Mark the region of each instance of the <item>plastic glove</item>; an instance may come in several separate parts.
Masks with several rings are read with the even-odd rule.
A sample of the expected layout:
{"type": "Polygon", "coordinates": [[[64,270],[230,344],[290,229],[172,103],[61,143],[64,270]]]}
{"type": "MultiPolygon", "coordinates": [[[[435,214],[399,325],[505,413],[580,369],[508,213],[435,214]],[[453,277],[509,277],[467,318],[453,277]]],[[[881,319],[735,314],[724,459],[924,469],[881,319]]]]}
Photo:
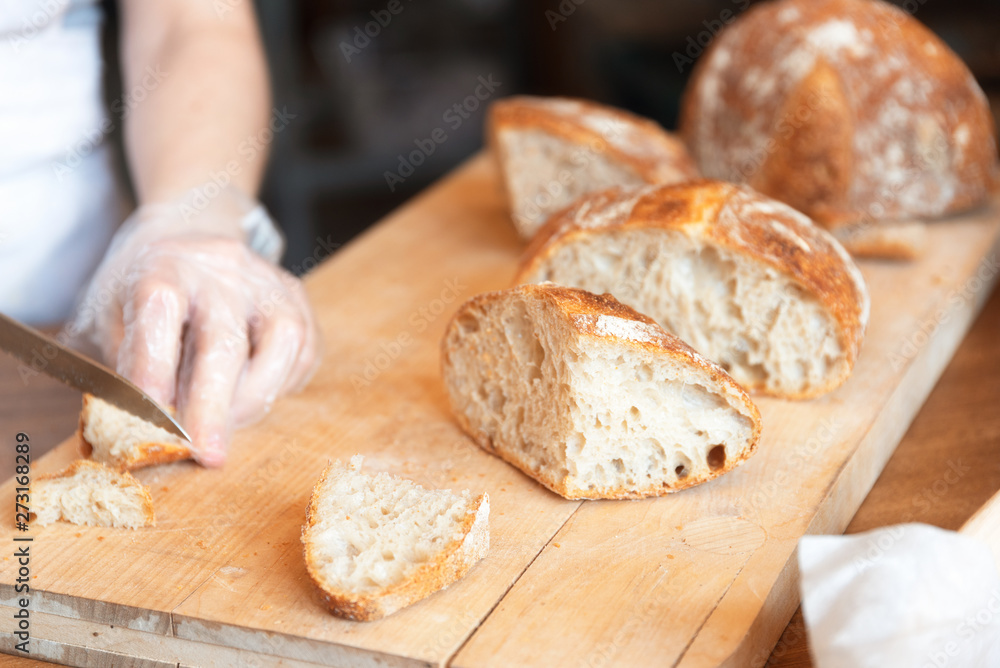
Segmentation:
{"type": "Polygon", "coordinates": [[[213,186],[191,192],[176,203],[141,206],[120,228],[67,330],[70,340],[96,343],[106,363],[140,387],[163,406],[176,405],[178,417],[192,438],[195,458],[206,467],[223,465],[232,428],[246,425],[264,416],[278,396],[304,387],[319,364],[320,339],[313,315],[300,281],[250,248],[251,243],[274,262],[284,244],[262,207],[233,188],[218,189],[213,186]]]}

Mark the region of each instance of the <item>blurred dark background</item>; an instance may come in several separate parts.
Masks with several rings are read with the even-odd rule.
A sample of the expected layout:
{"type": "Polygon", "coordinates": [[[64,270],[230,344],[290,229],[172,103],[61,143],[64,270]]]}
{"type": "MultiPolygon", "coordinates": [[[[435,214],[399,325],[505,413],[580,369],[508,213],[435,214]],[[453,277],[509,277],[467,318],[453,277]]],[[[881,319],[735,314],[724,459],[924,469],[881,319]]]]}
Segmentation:
{"type": "MultiPolygon", "coordinates": [[[[271,67],[276,108],[295,115],[274,138],[272,157],[262,197],[286,231],[289,242],[285,265],[300,272],[315,264],[305,259],[332,243],[343,244],[481,148],[485,109],[491,99],[518,93],[582,96],[627,108],[673,128],[691,62],[723,24],[753,3],[739,0],[256,0],[271,67]],[[411,172],[399,162],[440,128],[446,138],[411,172]],[[403,177],[388,184],[387,171],[403,177]]],[[[897,2],[944,39],[968,64],[998,110],[1000,106],[1000,2],[996,0],[902,0],[897,2]]]]}

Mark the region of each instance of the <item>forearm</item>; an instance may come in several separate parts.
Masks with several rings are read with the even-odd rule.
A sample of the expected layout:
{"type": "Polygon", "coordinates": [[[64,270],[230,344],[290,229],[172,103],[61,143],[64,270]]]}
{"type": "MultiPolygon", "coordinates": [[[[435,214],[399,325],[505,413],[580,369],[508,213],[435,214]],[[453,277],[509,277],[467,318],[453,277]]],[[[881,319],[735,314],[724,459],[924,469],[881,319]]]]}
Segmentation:
{"type": "Polygon", "coordinates": [[[140,204],[167,201],[206,182],[228,180],[245,192],[254,195],[259,186],[267,156],[267,147],[258,139],[268,122],[270,101],[266,67],[249,2],[241,3],[222,19],[215,14],[211,3],[198,0],[131,0],[122,3],[123,25],[122,53],[123,83],[128,99],[132,100],[124,119],[125,144],[130,171],[140,204]]]}

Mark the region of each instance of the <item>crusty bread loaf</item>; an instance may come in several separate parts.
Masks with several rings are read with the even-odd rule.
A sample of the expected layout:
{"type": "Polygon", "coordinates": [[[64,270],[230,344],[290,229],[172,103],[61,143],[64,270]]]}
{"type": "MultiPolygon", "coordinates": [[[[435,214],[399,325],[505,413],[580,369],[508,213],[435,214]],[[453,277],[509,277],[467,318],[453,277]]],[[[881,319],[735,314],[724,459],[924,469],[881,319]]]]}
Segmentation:
{"type": "Polygon", "coordinates": [[[84,394],[78,432],[82,455],[121,470],[128,470],[190,458],[192,454],[189,447],[182,439],[107,402],[91,395],[84,394]]]}
{"type": "Polygon", "coordinates": [[[59,520],[81,525],[126,528],[135,528],[155,525],[153,505],[148,489],[127,472],[120,472],[89,460],[78,460],[59,473],[41,476],[32,483],[30,493],[31,511],[35,516],[35,523],[44,526],[59,520]]]}
{"type": "Polygon", "coordinates": [[[610,294],[653,319],[729,372],[744,388],[790,398],[812,397],[835,388],[847,378],[859,352],[869,312],[868,292],[860,273],[839,242],[792,208],[764,197],[748,188],[714,181],[701,181],[669,186],[652,186],[630,191],[615,189],[586,197],[552,218],[526,251],[516,283],[552,282],[610,294]]]}
{"type": "Polygon", "coordinates": [[[307,570],[333,614],[359,621],[377,620],[448,586],[465,575],[489,550],[489,499],[485,493],[473,499],[468,491],[456,494],[446,490],[427,490],[412,482],[384,473],[369,475],[361,472],[363,457],[357,455],[347,464],[336,462],[327,467],[314,487],[302,533],[307,570]]]}
{"type": "Polygon", "coordinates": [[[704,176],[749,184],[761,192],[788,203],[829,228],[865,220],[906,220],[916,217],[936,217],[973,207],[985,201],[998,180],[995,128],[987,100],[966,66],[948,46],[907,13],[881,0],[781,0],[755,5],[721,33],[696,67],[682,103],[681,131],[704,176]]]}
{"type": "Polygon", "coordinates": [[[759,412],[746,394],[725,372],[650,320],[607,295],[599,296],[584,291],[547,284],[525,286],[477,296],[460,307],[447,328],[442,345],[442,368],[451,408],[460,426],[482,446],[565,498],[616,499],[655,496],[693,486],[726,473],[749,457],[757,445],[761,427],[759,412]]]}
{"type": "Polygon", "coordinates": [[[697,177],[698,173],[683,143],[654,122],[614,108],[576,99],[517,96],[497,101],[490,107],[487,136],[503,177],[515,227],[523,238],[530,238],[552,213],[561,209],[583,194],[617,185],[623,186],[677,182],[697,177]]]}

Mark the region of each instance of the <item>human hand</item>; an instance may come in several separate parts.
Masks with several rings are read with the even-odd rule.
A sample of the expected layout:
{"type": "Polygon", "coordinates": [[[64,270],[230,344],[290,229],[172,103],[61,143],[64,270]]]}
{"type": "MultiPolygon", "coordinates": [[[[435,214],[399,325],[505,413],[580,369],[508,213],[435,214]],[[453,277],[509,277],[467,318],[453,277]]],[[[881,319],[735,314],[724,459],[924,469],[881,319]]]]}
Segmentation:
{"type": "MultiPolygon", "coordinates": [[[[301,282],[248,247],[247,220],[262,222],[263,209],[231,189],[223,189],[219,196],[193,204],[191,196],[172,204],[140,207],[123,225],[89,286],[70,330],[71,337],[85,336],[98,345],[106,362],[164,406],[176,405],[178,416],[192,438],[195,458],[205,466],[222,466],[233,428],[248,425],[266,414],[277,397],[303,387],[319,364],[320,337],[301,282]]],[[[270,243],[269,255],[280,253],[280,244],[270,243]]]]}

